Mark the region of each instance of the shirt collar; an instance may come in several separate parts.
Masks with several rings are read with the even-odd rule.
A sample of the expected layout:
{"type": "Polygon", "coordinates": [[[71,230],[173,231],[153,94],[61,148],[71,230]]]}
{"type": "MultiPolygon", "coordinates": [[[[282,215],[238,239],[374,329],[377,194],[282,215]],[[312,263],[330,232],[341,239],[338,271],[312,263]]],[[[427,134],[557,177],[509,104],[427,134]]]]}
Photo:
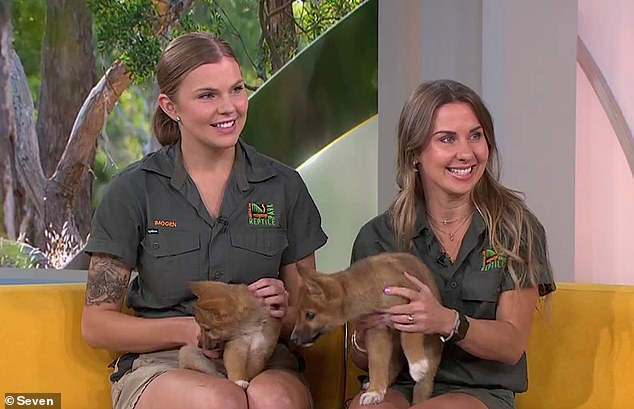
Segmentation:
{"type": "Polygon", "coordinates": [[[273,166],[270,158],[260,154],[251,146],[247,144],[240,139],[236,147],[236,158],[234,166],[234,170],[236,173],[236,179],[241,190],[245,191],[250,189],[250,183],[256,183],[264,181],[274,177],[277,173],[273,166]]]}
{"type": "Polygon", "coordinates": [[[160,174],[160,175],[170,177],[174,171],[174,159],[176,150],[180,152],[180,144],[177,150],[176,147],[177,144],[171,144],[162,147],[158,150],[147,155],[141,160],[141,168],[144,170],[160,174]]]}
{"type": "Polygon", "coordinates": [[[423,235],[427,232],[431,232],[431,227],[429,224],[427,216],[426,207],[423,199],[417,197],[416,204],[416,219],[413,231],[413,238],[423,235]]]}
{"type": "MultiPolygon", "coordinates": [[[[236,154],[233,168],[239,188],[243,191],[250,190],[250,183],[255,183],[263,181],[275,176],[277,173],[273,167],[271,161],[261,154],[258,154],[254,148],[239,139],[236,145],[236,154]]],[[[154,153],[145,157],[142,161],[142,169],[153,172],[171,178],[171,185],[180,190],[187,179],[187,173],[184,167],[180,142],[163,147],[154,153]]]]}

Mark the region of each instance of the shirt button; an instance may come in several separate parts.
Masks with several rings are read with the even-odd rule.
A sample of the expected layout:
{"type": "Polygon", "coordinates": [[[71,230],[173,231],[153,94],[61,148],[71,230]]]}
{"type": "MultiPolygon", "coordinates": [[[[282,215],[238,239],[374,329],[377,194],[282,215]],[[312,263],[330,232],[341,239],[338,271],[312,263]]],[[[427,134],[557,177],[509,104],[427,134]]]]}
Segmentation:
{"type": "Polygon", "coordinates": [[[152,241],[152,246],[154,249],[158,249],[160,246],[159,242],[158,241],[154,241],[153,243],[152,241]]]}
{"type": "Polygon", "coordinates": [[[214,280],[219,280],[223,275],[223,273],[219,271],[217,271],[213,273],[213,276],[214,280]]]}
{"type": "Polygon", "coordinates": [[[453,280],[450,284],[450,287],[454,289],[458,287],[458,283],[454,281],[453,280]]]}

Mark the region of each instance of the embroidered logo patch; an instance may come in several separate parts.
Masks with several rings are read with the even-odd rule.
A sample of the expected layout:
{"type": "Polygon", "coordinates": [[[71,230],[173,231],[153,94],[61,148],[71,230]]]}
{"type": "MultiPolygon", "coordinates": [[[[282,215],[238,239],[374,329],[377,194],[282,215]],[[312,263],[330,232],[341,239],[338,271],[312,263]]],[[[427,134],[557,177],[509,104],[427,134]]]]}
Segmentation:
{"type": "Polygon", "coordinates": [[[277,224],[274,204],[272,203],[264,204],[266,203],[259,203],[250,202],[248,205],[248,225],[261,225],[274,226],[277,224]]]}
{"type": "Polygon", "coordinates": [[[505,266],[506,262],[506,257],[497,253],[494,249],[488,249],[482,250],[482,264],[481,271],[488,271],[494,268],[498,268],[499,269],[505,266]]]}

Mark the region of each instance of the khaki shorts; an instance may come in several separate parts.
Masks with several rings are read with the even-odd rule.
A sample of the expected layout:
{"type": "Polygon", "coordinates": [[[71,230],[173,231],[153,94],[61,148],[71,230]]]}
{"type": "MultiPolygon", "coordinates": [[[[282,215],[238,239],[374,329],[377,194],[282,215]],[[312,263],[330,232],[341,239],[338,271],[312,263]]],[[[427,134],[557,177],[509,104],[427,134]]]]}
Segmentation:
{"type": "MultiPolygon", "coordinates": [[[[178,349],[142,354],[124,354],[113,363],[114,371],[110,377],[112,402],[113,409],[133,409],[141,395],[150,382],[160,375],[170,370],[179,368],[178,355],[178,349]]],[[[278,344],[265,369],[287,369],[298,373],[299,377],[306,383],[300,373],[300,363],[297,357],[283,344],[278,344]]]]}
{"type": "MultiPolygon", "coordinates": [[[[432,397],[443,395],[449,393],[464,393],[473,396],[483,402],[488,409],[515,409],[515,395],[512,391],[505,389],[500,389],[482,388],[435,383],[432,397]]],[[[398,379],[390,388],[402,394],[410,403],[412,402],[414,382],[410,379],[398,379]]],[[[362,385],[368,380],[367,376],[360,376],[359,379],[362,385]]]]}

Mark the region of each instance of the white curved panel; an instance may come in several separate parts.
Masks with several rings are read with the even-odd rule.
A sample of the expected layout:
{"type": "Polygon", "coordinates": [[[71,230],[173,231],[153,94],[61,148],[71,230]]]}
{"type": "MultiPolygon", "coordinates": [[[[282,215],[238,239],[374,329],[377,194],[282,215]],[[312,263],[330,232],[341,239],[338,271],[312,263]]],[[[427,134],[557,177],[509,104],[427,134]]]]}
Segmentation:
{"type": "Polygon", "coordinates": [[[375,116],[342,136],[304,163],[298,169],[319,209],[322,219],[322,225],[329,238],[327,244],[316,253],[318,271],[336,272],[345,268],[349,265],[353,241],[362,225],[377,214],[378,158],[378,117],[375,116]]]}

